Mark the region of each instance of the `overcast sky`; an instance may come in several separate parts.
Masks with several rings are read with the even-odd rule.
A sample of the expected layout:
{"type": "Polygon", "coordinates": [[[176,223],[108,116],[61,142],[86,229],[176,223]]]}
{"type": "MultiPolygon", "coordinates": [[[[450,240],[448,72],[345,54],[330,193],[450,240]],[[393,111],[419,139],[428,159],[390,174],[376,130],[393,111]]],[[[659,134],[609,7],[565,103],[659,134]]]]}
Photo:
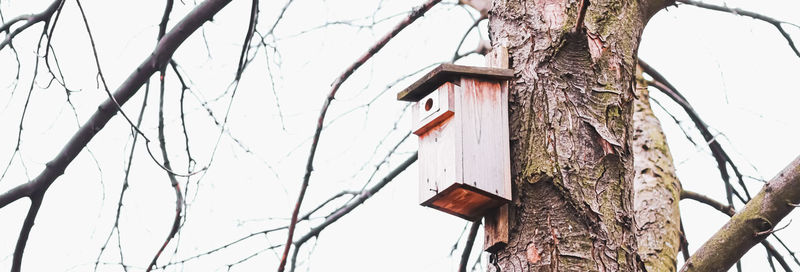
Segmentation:
{"type": "MultiPolygon", "coordinates": [[[[247,24],[250,1],[234,1],[182,46],[174,56],[191,82],[185,97],[185,114],[195,167],[188,170],[180,116],[180,85],[173,72],[167,75],[166,107],[167,143],[176,171],[183,173],[210,165],[210,169],[189,179],[187,219],[179,239],[172,242],[158,265],[196,255],[255,232],[286,225],[295,203],[319,109],[334,79],[421,1],[294,0],[269,42],[270,48],[260,48],[245,73],[235,95],[223,134],[201,103],[205,100],[219,122],[223,121],[231,97],[231,86],[247,24]]],[[[639,49],[640,57],[660,71],[685,95],[744,173],[751,195],[800,153],[799,59],[772,25],[742,17],[684,6],[661,11],[648,23],[639,49]]],[[[343,85],[329,111],[302,213],[342,190],[360,190],[379,165],[371,186],[417,150],[414,134],[399,145],[386,164],[380,164],[409,131],[411,122],[404,103],[396,101],[394,94],[418,78],[422,73],[397,81],[433,63],[450,60],[459,41],[477,14],[448,2],[438,5],[399,35],[343,85]]],[[[456,268],[464,240],[451,258],[450,251],[468,222],[417,204],[417,167],[413,165],[364,205],[324,231],[318,240],[304,245],[297,260],[301,269],[311,271],[452,271],[456,268]]],[[[28,243],[23,266],[26,271],[90,271],[113,224],[131,142],[128,124],[118,114],[84,151],[49,190],[28,243]]],[[[46,89],[50,77],[41,65],[30,97],[20,149],[0,183],[0,193],[35,176],[107,96],[98,86],[94,59],[76,2],[67,0],[52,42],[76,110],[67,105],[64,89],[55,83],[46,89]]],[[[153,49],[163,8],[162,1],[86,1],[82,2],[93,32],[103,72],[112,91],[153,49]]],[[[165,173],[150,159],[141,141],[137,145],[120,223],[125,262],[133,271],[143,270],[167,235],[174,215],[174,194],[165,173]]],[[[724,190],[716,166],[700,135],[680,108],[653,89],[652,96],[681,122],[678,126],[664,110],[653,104],[664,128],[683,187],[724,201],[724,190]],[[687,131],[698,145],[690,144],[679,127],[687,131]]],[[[9,47],[0,52],[0,124],[0,167],[8,164],[15,149],[20,118],[32,80],[40,25],[14,40],[21,64],[19,80],[15,80],[17,63],[9,47]]],[[[171,267],[167,270],[203,271],[222,270],[256,252],[261,254],[233,267],[236,271],[270,270],[278,266],[280,250],[263,250],[285,242],[285,230],[255,237],[212,255],[171,267]]],[[[680,202],[690,249],[695,250],[725,222],[727,217],[707,207],[688,201],[680,202]]],[[[27,199],[0,209],[0,271],[9,269],[15,242],[28,205],[27,199]]],[[[800,1],[779,1],[726,1],[727,5],[758,12],[800,25],[800,1]]],[[[0,1],[0,11],[5,19],[42,10],[50,1],[15,1],[0,1]]],[[[157,150],[157,84],[152,85],[142,129],[157,150]]],[[[271,27],[285,1],[262,1],[258,30],[264,32],[271,27]]],[[[796,211],[778,225],[790,225],[779,233],[794,251],[800,249],[796,211]]],[[[120,271],[116,233],[101,259],[100,271],[120,271]]],[[[756,246],[743,260],[744,271],[768,270],[763,248],[756,246]]],[[[479,35],[486,37],[486,22],[466,38],[461,53],[476,48],[479,35]]],[[[299,225],[298,236],[325,219],[320,217],[345,201],[339,200],[317,214],[317,219],[299,225]]],[[[122,108],[132,117],[138,113],[144,94],[143,89],[122,108]]],[[[194,4],[176,2],[170,25],[182,18],[194,4]]],[[[462,58],[459,64],[482,65],[482,56],[462,58]]],[[[784,25],[797,40],[800,28],[784,25]]],[[[483,242],[480,234],[474,252],[479,252],[483,242]]]]}

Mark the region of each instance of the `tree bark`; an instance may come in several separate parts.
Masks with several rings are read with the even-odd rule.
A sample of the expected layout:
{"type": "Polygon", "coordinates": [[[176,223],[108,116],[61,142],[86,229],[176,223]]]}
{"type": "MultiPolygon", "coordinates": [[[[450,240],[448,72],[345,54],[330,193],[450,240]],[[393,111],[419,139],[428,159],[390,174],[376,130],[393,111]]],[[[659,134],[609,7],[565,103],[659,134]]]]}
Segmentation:
{"type": "Polygon", "coordinates": [[[490,36],[494,45],[509,48],[511,66],[518,78],[510,83],[509,114],[514,191],[509,222],[511,228],[508,246],[497,252],[497,262],[502,271],[643,271],[643,261],[638,257],[633,202],[632,108],[636,54],[643,26],[656,4],[636,1],[497,0],[490,12],[490,36]]]}
{"type": "Polygon", "coordinates": [[[680,248],[680,219],[679,204],[681,189],[681,185],[676,175],[671,155],[659,121],[655,116],[650,106],[647,85],[641,76],[641,72],[637,71],[637,77],[635,94],[633,119],[634,185],[633,183],[635,219],[637,230],[638,252],[648,271],[676,271],[676,258],[680,248]]]}

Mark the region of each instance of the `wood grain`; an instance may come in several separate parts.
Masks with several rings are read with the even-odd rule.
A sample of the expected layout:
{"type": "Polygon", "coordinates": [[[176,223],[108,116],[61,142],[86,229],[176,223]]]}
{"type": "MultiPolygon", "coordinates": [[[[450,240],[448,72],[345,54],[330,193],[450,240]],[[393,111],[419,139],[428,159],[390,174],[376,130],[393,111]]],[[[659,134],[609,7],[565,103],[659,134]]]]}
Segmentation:
{"type": "MultiPolygon", "coordinates": [[[[484,251],[494,252],[507,245],[509,238],[509,207],[507,203],[497,208],[488,211],[484,219],[484,251]]],[[[509,58],[507,48],[503,47],[496,47],[486,55],[486,65],[490,67],[501,68],[508,68],[508,62],[509,58]]],[[[505,81],[501,82],[502,91],[505,97],[501,101],[503,110],[502,119],[506,122],[505,127],[506,139],[508,139],[508,127],[507,123],[508,117],[508,83],[505,81]]],[[[510,171],[510,152],[504,156],[508,159],[504,167],[510,171]]],[[[509,180],[505,182],[508,192],[511,192],[510,174],[509,180]]],[[[509,143],[506,141],[507,150],[509,150],[509,143]]]]}

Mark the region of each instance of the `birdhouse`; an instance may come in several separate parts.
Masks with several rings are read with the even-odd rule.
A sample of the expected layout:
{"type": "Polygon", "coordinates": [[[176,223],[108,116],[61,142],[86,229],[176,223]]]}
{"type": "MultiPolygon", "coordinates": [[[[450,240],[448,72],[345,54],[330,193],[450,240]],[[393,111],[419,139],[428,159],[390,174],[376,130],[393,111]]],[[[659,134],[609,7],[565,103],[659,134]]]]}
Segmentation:
{"type": "Polygon", "coordinates": [[[510,201],[511,195],[508,114],[508,92],[502,83],[513,77],[513,71],[509,69],[464,66],[443,63],[397,95],[398,100],[414,102],[412,109],[412,132],[419,137],[419,195],[421,204],[470,220],[480,219],[488,211],[510,201]]]}

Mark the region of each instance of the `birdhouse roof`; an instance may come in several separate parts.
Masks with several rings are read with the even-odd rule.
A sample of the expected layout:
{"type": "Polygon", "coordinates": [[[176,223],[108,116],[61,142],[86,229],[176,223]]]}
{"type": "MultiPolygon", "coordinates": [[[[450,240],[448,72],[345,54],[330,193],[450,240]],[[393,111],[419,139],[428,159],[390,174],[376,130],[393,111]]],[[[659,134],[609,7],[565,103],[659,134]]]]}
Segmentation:
{"type": "Polygon", "coordinates": [[[468,77],[501,80],[507,80],[514,77],[513,70],[509,69],[499,68],[479,67],[458,65],[446,63],[440,65],[396,95],[398,100],[415,102],[421,99],[444,83],[450,81],[454,81],[461,77],[468,77]]]}

